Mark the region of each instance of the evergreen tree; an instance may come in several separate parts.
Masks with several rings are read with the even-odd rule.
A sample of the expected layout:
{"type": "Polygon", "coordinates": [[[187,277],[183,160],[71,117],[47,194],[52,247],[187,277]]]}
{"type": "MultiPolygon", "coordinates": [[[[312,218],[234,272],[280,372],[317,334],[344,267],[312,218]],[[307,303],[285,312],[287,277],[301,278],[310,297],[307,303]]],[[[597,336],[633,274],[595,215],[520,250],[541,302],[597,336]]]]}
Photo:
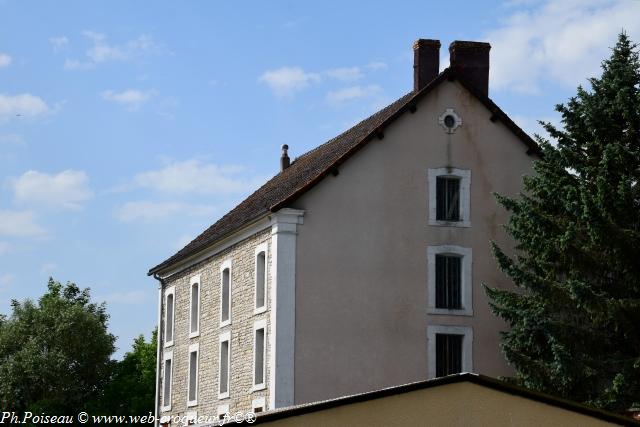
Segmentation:
{"type": "Polygon", "coordinates": [[[640,404],[640,64],[636,45],[623,32],[620,36],[610,58],[602,63],[602,77],[589,79],[591,91],[580,88],[567,104],[555,106],[562,118],[562,128],[541,122],[556,144],[537,136],[544,156],[534,164],[535,175],[524,178],[524,191],[516,199],[497,195],[498,201],[512,214],[505,230],[517,241],[515,255],[511,258],[493,243],[493,251],[500,267],[518,287],[515,291],[485,287],[494,312],[508,323],[512,329],[503,333],[502,347],[507,359],[517,372],[514,380],[526,387],[604,408],[621,411],[640,404]]]}

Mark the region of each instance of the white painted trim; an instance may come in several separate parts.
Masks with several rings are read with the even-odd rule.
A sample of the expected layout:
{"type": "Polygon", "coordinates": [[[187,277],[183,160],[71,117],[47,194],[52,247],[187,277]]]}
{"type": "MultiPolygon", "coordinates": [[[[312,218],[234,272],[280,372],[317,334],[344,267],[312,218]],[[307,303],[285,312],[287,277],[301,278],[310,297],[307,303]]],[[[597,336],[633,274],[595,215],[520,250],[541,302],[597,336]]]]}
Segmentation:
{"type": "Polygon", "coordinates": [[[438,123],[442,126],[446,133],[453,134],[462,124],[462,120],[459,115],[455,112],[453,108],[448,108],[438,117],[438,123]],[[445,125],[445,119],[447,115],[451,115],[454,119],[454,126],[450,128],[445,125]]]}
{"type": "Polygon", "coordinates": [[[161,350],[164,346],[159,343],[162,343],[164,339],[164,334],[162,326],[162,304],[163,300],[162,295],[162,282],[158,282],[157,317],[157,337],[156,360],[156,370],[155,389],[154,412],[155,419],[154,426],[158,427],[159,411],[160,401],[159,403],[160,393],[160,376],[162,359],[161,358],[161,350]]]}
{"type": "Polygon", "coordinates": [[[472,255],[472,249],[453,245],[441,245],[439,246],[428,246],[427,251],[427,265],[428,275],[427,282],[428,298],[427,311],[429,314],[450,315],[460,315],[473,316],[473,295],[472,268],[473,264],[472,255]],[[436,296],[436,277],[435,258],[436,254],[452,254],[461,256],[462,260],[461,271],[461,299],[462,309],[456,310],[436,308],[435,304],[436,296]]]}
{"type": "Polygon", "coordinates": [[[185,425],[189,425],[189,421],[191,421],[195,424],[197,420],[197,411],[189,411],[185,413],[186,423],[185,425]]]}
{"type": "Polygon", "coordinates": [[[268,246],[267,242],[263,242],[265,243],[260,244],[255,248],[254,261],[254,315],[261,314],[267,310],[268,300],[267,288],[268,276],[268,246]],[[258,274],[258,262],[257,264],[258,255],[262,252],[264,252],[265,259],[264,272],[264,304],[260,307],[257,306],[258,274]]]}
{"type": "Polygon", "coordinates": [[[427,342],[428,352],[427,356],[428,366],[428,379],[436,378],[436,334],[450,334],[463,335],[462,352],[462,372],[473,372],[473,328],[469,326],[459,326],[437,325],[427,326],[427,342]]]}
{"type": "Polygon", "coordinates": [[[229,404],[226,404],[222,405],[218,405],[217,410],[217,416],[220,421],[220,415],[224,416],[228,414],[229,414],[230,417],[229,410],[229,404]]]}
{"type": "Polygon", "coordinates": [[[470,198],[471,170],[465,169],[458,169],[450,167],[434,168],[428,169],[428,198],[429,204],[428,211],[429,213],[428,224],[434,226],[457,227],[471,227],[470,214],[470,198]],[[438,176],[442,176],[455,177],[460,179],[460,221],[445,221],[437,220],[437,211],[436,202],[437,198],[436,181],[438,176]]]}
{"type": "Polygon", "coordinates": [[[165,291],[164,305],[165,309],[164,324],[164,347],[166,348],[171,346],[174,344],[175,336],[175,328],[176,306],[176,299],[175,286],[170,286],[165,291]],[[169,295],[173,295],[173,305],[172,309],[171,330],[172,332],[170,341],[167,341],[168,321],[167,311],[168,303],[168,299],[169,295]]]}
{"type": "Polygon", "coordinates": [[[267,347],[268,343],[267,324],[266,319],[254,322],[253,329],[253,333],[252,376],[252,386],[251,391],[265,390],[267,382],[266,378],[267,374],[267,347]],[[256,334],[259,329],[264,329],[263,358],[262,356],[263,364],[263,374],[262,383],[256,384],[255,372],[256,364],[256,334]]]}
{"type": "Polygon", "coordinates": [[[232,272],[233,274],[232,265],[232,259],[227,259],[221,264],[220,271],[220,310],[220,328],[230,325],[232,322],[232,293],[233,285],[232,272]],[[223,285],[223,273],[227,268],[229,271],[229,295],[228,308],[229,318],[224,321],[222,320],[223,306],[223,293],[222,289],[223,285]]]}
{"type": "Polygon", "coordinates": [[[288,208],[284,208],[270,215],[271,223],[271,269],[270,304],[269,365],[269,408],[274,409],[294,405],[295,343],[295,290],[296,242],[297,226],[303,224],[304,211],[288,208]]]}
{"type": "Polygon", "coordinates": [[[200,262],[213,256],[271,226],[269,216],[266,215],[245,226],[240,228],[230,235],[214,243],[210,246],[191,256],[170,266],[163,268],[157,272],[159,277],[163,279],[180,272],[200,262]]]}
{"type": "Polygon", "coordinates": [[[218,373],[218,399],[224,399],[229,398],[231,385],[230,383],[231,379],[231,362],[232,358],[231,355],[232,350],[231,341],[231,331],[227,331],[219,335],[218,368],[219,366],[218,373]],[[222,372],[221,368],[222,366],[222,355],[221,351],[222,347],[222,343],[226,341],[228,342],[227,367],[227,391],[223,393],[220,392],[220,383],[222,372]]]}
{"type": "Polygon", "coordinates": [[[202,289],[201,276],[202,275],[198,274],[190,278],[189,297],[189,338],[193,338],[199,336],[200,332],[201,303],[201,291],[202,289]],[[197,303],[197,307],[198,313],[196,320],[197,323],[195,331],[192,331],[192,326],[191,322],[192,318],[193,302],[193,287],[194,283],[198,285],[197,303]]]}
{"type": "Polygon", "coordinates": [[[266,412],[266,402],[264,397],[259,397],[252,400],[252,412],[256,413],[255,412],[255,409],[260,408],[262,408],[262,412],[266,412]]]}
{"type": "Polygon", "coordinates": [[[188,359],[187,364],[188,368],[187,373],[187,407],[196,406],[198,403],[198,396],[199,374],[199,355],[200,357],[199,348],[199,343],[194,343],[189,346],[188,353],[188,359]],[[189,394],[191,378],[191,355],[194,351],[196,354],[196,359],[195,382],[196,383],[195,390],[195,400],[189,400],[189,394]]]}
{"type": "Polygon", "coordinates": [[[162,398],[162,411],[165,412],[171,410],[173,374],[174,363],[173,362],[173,351],[166,351],[163,358],[163,372],[162,391],[163,389],[162,398]],[[169,373],[169,385],[168,402],[167,406],[167,395],[164,394],[165,386],[167,378],[166,369],[166,361],[171,360],[171,369],[169,373]]]}

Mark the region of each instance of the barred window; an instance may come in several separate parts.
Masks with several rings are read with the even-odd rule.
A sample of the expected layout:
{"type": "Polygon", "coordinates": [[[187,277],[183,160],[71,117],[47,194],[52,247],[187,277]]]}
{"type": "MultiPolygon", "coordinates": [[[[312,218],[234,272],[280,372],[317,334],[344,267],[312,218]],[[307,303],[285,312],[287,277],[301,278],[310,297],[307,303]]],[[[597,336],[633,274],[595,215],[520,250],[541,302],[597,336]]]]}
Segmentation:
{"type": "Polygon", "coordinates": [[[462,264],[462,256],[447,254],[435,254],[436,308],[451,309],[462,309],[461,288],[462,264]]]}
{"type": "Polygon", "coordinates": [[[463,335],[455,334],[436,334],[436,376],[439,377],[458,373],[462,372],[462,355],[463,335]]]}
{"type": "Polygon", "coordinates": [[[436,220],[441,221],[460,221],[460,179],[456,177],[438,176],[436,179],[436,220]]]}

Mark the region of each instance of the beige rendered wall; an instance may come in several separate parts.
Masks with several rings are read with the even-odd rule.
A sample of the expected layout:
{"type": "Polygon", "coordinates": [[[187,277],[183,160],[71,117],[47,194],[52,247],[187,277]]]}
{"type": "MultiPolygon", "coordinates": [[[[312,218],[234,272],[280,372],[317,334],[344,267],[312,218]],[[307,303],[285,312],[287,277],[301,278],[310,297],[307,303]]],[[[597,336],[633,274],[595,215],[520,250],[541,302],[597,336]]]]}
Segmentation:
{"type": "MultiPolygon", "coordinates": [[[[256,234],[193,266],[175,275],[163,288],[162,312],[163,322],[166,311],[164,293],[171,286],[175,286],[175,320],[174,345],[162,348],[160,357],[163,361],[165,351],[173,351],[173,376],[170,411],[159,411],[160,416],[167,415],[182,416],[195,411],[198,416],[216,416],[218,405],[229,405],[230,413],[251,411],[252,399],[263,397],[268,404],[268,388],[252,392],[253,370],[253,326],[256,321],[265,320],[267,324],[267,334],[271,334],[269,317],[271,276],[270,228],[256,234]],[[255,253],[256,246],[267,243],[267,311],[259,314],[254,314],[255,253]],[[227,331],[231,333],[230,397],[219,400],[219,336],[227,331]],[[221,265],[227,260],[231,260],[232,306],[230,325],[220,328],[220,313],[221,265]],[[201,302],[200,335],[189,339],[189,307],[190,277],[201,274],[201,302]],[[199,342],[199,370],[198,405],[187,408],[188,354],[189,345],[199,342]]],[[[164,373],[162,364],[160,379],[162,393],[164,373]]],[[[270,373],[268,363],[265,378],[267,385],[270,373]]],[[[270,350],[267,345],[267,361],[270,350]]]]}
{"type": "Polygon", "coordinates": [[[531,427],[545,426],[554,427],[576,427],[609,426],[614,424],[586,415],[495,390],[471,383],[457,383],[419,390],[313,412],[302,415],[264,423],[264,425],[283,427],[290,426],[365,426],[485,426],[500,427],[504,426],[531,427]]]}
{"type": "Polygon", "coordinates": [[[495,201],[491,192],[513,195],[520,190],[523,175],[531,172],[532,157],[526,154],[527,147],[501,123],[490,121],[491,113],[457,83],[447,81],[422,99],[415,114],[406,112],[384,131],[384,140],[375,139],[341,166],[338,177],[329,176],[291,206],[305,211],[304,224],[298,228],[296,282],[295,400],[299,404],[427,379],[427,325],[464,325],[473,327],[473,371],[494,377],[511,373],[499,350],[499,333],[506,326],[490,313],[481,283],[502,287],[510,284],[499,270],[490,252],[489,240],[496,240],[503,248],[511,245],[500,225],[507,221],[507,214],[495,201]],[[427,246],[445,244],[473,248],[473,316],[427,315],[427,246]],[[427,169],[446,166],[471,170],[471,228],[428,226],[427,169]],[[448,108],[453,108],[464,121],[453,135],[446,134],[437,119],[448,108]]]}

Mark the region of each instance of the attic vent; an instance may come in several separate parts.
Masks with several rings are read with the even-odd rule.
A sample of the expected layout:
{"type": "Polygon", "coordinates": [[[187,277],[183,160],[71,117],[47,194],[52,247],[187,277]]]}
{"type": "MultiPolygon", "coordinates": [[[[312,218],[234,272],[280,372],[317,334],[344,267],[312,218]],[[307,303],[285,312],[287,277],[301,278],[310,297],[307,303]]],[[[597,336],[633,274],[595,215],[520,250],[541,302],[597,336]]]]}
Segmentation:
{"type": "Polygon", "coordinates": [[[457,128],[462,125],[462,120],[458,114],[451,108],[448,108],[438,119],[438,123],[444,128],[446,132],[450,134],[454,133],[457,128]]]}

